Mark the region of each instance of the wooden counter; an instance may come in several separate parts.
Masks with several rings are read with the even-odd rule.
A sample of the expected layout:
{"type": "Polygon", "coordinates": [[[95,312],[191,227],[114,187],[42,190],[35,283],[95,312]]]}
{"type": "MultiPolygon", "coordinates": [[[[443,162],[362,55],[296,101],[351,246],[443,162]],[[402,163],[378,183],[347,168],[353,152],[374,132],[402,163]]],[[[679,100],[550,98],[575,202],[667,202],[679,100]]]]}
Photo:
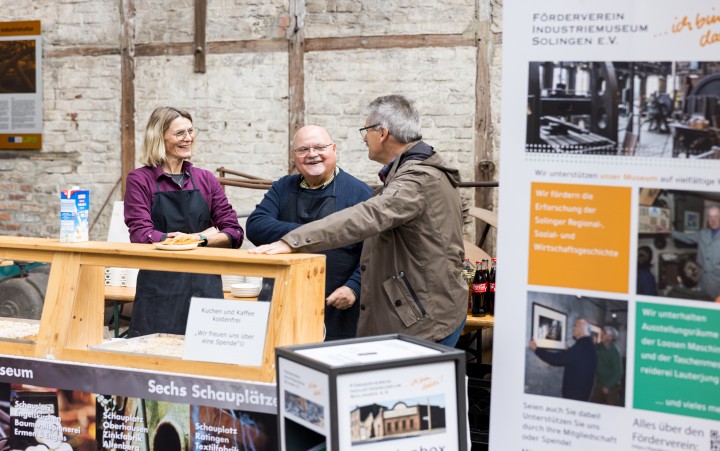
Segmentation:
{"type": "Polygon", "coordinates": [[[471,332],[480,329],[494,327],[494,316],[490,315],[486,315],[481,317],[474,317],[468,314],[465,326],[463,330],[463,334],[471,332]]]}
{"type": "Polygon", "coordinates": [[[481,363],[483,350],[483,341],[482,337],[483,333],[483,329],[494,327],[494,315],[487,315],[480,317],[475,317],[468,315],[461,335],[472,334],[470,341],[466,349],[474,359],[476,363],[481,363]],[[474,347],[469,346],[473,341],[475,342],[474,347]]]}
{"type": "Polygon", "coordinates": [[[254,381],[271,382],[275,379],[275,347],[323,341],[325,257],[317,254],[253,255],[243,250],[211,248],[199,248],[188,251],[161,251],[151,245],[103,242],[61,243],[57,240],[0,236],[0,258],[51,263],[51,268],[37,341],[33,344],[0,342],[0,354],[52,359],[191,374],[196,374],[254,381]],[[261,367],[252,367],[206,362],[196,365],[178,359],[132,354],[121,354],[87,349],[101,343],[105,302],[105,267],[118,267],[211,274],[236,274],[274,278],[275,282],[261,367]]]}

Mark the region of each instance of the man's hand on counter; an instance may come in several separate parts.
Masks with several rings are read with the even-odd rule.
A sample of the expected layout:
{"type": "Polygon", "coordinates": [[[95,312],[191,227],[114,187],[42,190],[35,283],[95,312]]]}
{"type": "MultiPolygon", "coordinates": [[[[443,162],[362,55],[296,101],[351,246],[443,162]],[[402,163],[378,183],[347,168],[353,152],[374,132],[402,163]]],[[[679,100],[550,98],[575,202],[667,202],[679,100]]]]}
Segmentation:
{"type": "Polygon", "coordinates": [[[292,253],[293,249],[286,243],[280,240],[266,245],[262,245],[258,247],[253,249],[249,249],[248,252],[252,254],[268,254],[268,255],[292,253]]]}

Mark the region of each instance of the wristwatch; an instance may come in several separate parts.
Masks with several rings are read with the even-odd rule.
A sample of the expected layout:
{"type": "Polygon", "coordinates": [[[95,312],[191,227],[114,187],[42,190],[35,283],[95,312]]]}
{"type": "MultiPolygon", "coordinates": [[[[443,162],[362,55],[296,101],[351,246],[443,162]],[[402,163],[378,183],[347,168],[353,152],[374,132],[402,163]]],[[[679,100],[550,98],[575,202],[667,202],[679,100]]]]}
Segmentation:
{"type": "Polygon", "coordinates": [[[200,239],[199,247],[203,247],[207,246],[208,243],[207,238],[204,234],[198,234],[200,239]]]}

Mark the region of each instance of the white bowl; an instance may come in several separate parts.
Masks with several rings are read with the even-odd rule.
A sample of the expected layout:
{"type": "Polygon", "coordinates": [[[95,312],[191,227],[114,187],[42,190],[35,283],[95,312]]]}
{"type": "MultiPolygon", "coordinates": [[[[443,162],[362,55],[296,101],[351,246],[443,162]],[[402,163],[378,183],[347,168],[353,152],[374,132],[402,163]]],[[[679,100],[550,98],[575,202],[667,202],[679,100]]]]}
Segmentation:
{"type": "Polygon", "coordinates": [[[245,278],[245,282],[248,283],[258,286],[261,286],[262,284],[263,277],[246,276],[245,278]]]}
{"type": "Polygon", "coordinates": [[[231,290],[254,290],[258,288],[258,285],[251,283],[247,283],[243,282],[245,283],[235,283],[230,286],[231,290]]]}
{"type": "Polygon", "coordinates": [[[232,290],[231,292],[232,296],[237,297],[255,297],[259,295],[260,291],[259,289],[254,289],[256,290],[232,290]]]}
{"type": "Polygon", "coordinates": [[[224,292],[231,292],[231,284],[244,283],[245,281],[245,276],[229,275],[221,275],[222,283],[224,292]]]}

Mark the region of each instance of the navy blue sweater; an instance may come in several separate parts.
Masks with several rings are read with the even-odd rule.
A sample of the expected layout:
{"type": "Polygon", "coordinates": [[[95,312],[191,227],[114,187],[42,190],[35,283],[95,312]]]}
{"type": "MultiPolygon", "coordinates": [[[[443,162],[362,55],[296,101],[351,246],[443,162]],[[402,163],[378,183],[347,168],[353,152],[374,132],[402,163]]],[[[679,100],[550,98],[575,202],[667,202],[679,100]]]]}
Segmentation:
{"type": "MultiPolygon", "coordinates": [[[[287,204],[288,200],[287,195],[295,190],[299,185],[301,179],[299,173],[282,177],[274,183],[249,217],[246,224],[246,237],[257,246],[277,241],[291,231],[301,226],[302,224],[282,221],[278,219],[280,212],[287,208],[296,208],[287,204]]],[[[304,190],[303,192],[309,195],[323,196],[335,189],[336,199],[336,211],[341,210],[367,200],[372,192],[368,185],[340,169],[333,182],[327,188],[315,190],[304,190]]],[[[360,297],[360,273],[358,268],[344,285],[351,289],[360,297]]],[[[346,247],[352,250],[358,262],[362,248],[362,243],[356,243],[346,247]]],[[[327,296],[338,287],[330,287],[330,292],[325,292],[327,296]]],[[[327,268],[328,273],[332,272],[334,268],[327,268]]]]}

